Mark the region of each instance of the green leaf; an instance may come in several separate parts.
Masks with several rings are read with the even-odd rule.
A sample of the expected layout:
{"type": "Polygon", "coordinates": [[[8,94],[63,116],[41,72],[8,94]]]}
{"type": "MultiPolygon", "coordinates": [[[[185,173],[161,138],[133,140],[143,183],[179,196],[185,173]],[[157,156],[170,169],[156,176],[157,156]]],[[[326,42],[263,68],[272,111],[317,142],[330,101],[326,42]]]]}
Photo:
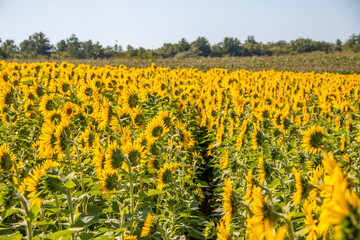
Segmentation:
{"type": "Polygon", "coordinates": [[[64,185],[65,188],[70,189],[75,187],[76,185],[71,179],[67,181],[64,185]]]}
{"type": "Polygon", "coordinates": [[[28,214],[27,219],[28,217],[31,223],[38,215],[40,210],[40,209],[38,205],[36,204],[34,204],[34,205],[30,210],[28,214]]]}
{"type": "Polygon", "coordinates": [[[61,238],[62,240],[63,238],[64,237],[68,237],[66,236],[70,237],[70,235],[74,232],[76,232],[76,230],[62,230],[64,231],[59,231],[54,233],[47,236],[45,236],[44,235],[43,240],[56,240],[61,238]]]}
{"type": "Polygon", "coordinates": [[[161,190],[155,189],[150,189],[147,194],[149,196],[158,195],[166,192],[161,190]]]}
{"type": "Polygon", "coordinates": [[[0,236],[0,240],[6,240],[10,239],[15,240],[21,240],[23,236],[20,232],[16,232],[16,233],[9,235],[4,236],[0,236]]]}
{"type": "Polygon", "coordinates": [[[32,85],[33,83],[33,81],[31,80],[27,80],[29,81],[24,81],[23,84],[26,85],[32,85]]]}

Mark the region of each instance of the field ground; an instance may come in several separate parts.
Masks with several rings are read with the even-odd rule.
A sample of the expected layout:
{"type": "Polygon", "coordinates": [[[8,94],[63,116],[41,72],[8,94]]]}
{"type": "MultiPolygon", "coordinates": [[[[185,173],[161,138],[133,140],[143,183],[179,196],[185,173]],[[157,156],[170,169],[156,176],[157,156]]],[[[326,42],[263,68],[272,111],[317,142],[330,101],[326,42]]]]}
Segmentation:
{"type": "Polygon", "coordinates": [[[164,59],[130,59],[124,58],[102,59],[62,59],[64,60],[48,59],[22,60],[18,59],[6,60],[10,62],[26,62],[53,61],[60,62],[64,61],[72,63],[76,65],[81,64],[87,64],[99,66],[103,66],[107,65],[114,66],[124,65],[130,68],[135,67],[149,67],[154,62],[157,66],[168,67],[172,69],[178,68],[197,68],[203,71],[207,71],[213,68],[224,68],[233,71],[241,69],[252,71],[270,70],[273,69],[277,71],[310,72],[320,73],[325,72],[347,74],[360,73],[360,54],[352,53],[335,53],[327,54],[319,52],[299,55],[281,56],[246,57],[207,58],[201,58],[179,59],[172,58],[164,59]]]}

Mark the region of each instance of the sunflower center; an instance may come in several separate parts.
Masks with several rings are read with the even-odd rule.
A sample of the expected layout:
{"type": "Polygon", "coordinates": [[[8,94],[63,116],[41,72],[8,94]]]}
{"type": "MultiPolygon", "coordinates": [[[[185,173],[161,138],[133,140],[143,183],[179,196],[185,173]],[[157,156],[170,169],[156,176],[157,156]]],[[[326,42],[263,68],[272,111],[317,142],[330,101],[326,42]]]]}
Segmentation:
{"type": "Polygon", "coordinates": [[[160,126],[156,126],[152,131],[152,136],[155,137],[160,137],[163,132],[163,128],[160,126]]]}
{"type": "Polygon", "coordinates": [[[141,126],[145,123],[145,119],[144,115],[140,113],[141,114],[137,114],[135,118],[135,124],[139,126],[141,126]]]}
{"type": "Polygon", "coordinates": [[[63,92],[68,92],[66,91],[70,90],[70,85],[66,83],[64,83],[63,82],[62,87],[63,92]]]}
{"type": "Polygon", "coordinates": [[[69,107],[66,109],[66,114],[69,115],[73,114],[74,110],[73,112],[73,108],[69,107]]]}
{"type": "Polygon", "coordinates": [[[85,113],[88,114],[92,114],[94,111],[93,107],[90,105],[89,105],[85,107],[85,113]]]}
{"type": "Polygon", "coordinates": [[[323,144],[322,140],[324,136],[322,132],[317,132],[313,133],[310,137],[310,145],[314,148],[321,148],[323,144]]]}
{"type": "Polygon", "coordinates": [[[138,104],[139,103],[139,99],[138,94],[132,94],[129,96],[128,103],[131,108],[135,108],[138,104]]]}
{"type": "Polygon", "coordinates": [[[54,102],[52,100],[48,100],[50,101],[47,101],[45,107],[47,111],[52,111],[54,108],[54,102]]]}
{"type": "Polygon", "coordinates": [[[5,104],[7,105],[11,105],[11,104],[13,100],[13,92],[12,91],[8,92],[5,96],[5,104]]]}
{"type": "Polygon", "coordinates": [[[92,96],[93,92],[93,89],[89,87],[87,88],[86,88],[84,92],[86,96],[90,96],[88,97],[92,96]]]}
{"type": "Polygon", "coordinates": [[[37,95],[40,97],[42,97],[45,93],[43,88],[42,87],[38,87],[36,90],[37,95]]]}

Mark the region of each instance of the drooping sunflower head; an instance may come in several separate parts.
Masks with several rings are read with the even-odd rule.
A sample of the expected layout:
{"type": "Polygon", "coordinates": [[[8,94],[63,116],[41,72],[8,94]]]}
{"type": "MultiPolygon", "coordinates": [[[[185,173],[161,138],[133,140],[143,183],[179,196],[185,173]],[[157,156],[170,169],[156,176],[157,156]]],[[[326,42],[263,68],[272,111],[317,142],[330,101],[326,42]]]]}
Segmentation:
{"type": "Polygon", "coordinates": [[[315,154],[319,152],[323,149],[324,145],[324,138],[326,135],[324,129],[320,126],[312,126],[311,128],[307,130],[302,133],[303,137],[302,142],[302,146],[310,153],[315,154]]]}
{"type": "Polygon", "coordinates": [[[109,145],[106,151],[105,159],[106,157],[105,164],[105,169],[109,169],[115,171],[121,168],[122,168],[125,163],[125,156],[121,149],[117,144],[116,142],[114,143],[109,145]]]}
{"type": "Polygon", "coordinates": [[[1,210],[8,209],[16,204],[18,201],[17,197],[15,193],[15,189],[14,186],[10,185],[0,184],[0,208],[1,210]]]}
{"type": "Polygon", "coordinates": [[[14,170],[15,156],[11,153],[8,147],[4,144],[0,146],[0,171],[8,172],[14,170]]]}
{"type": "Polygon", "coordinates": [[[122,147],[123,152],[126,156],[127,154],[128,160],[129,160],[132,167],[139,165],[140,161],[143,160],[144,156],[145,153],[144,148],[138,141],[128,141],[125,146],[122,147]]]}
{"type": "Polygon", "coordinates": [[[14,91],[10,86],[9,84],[2,84],[0,92],[0,105],[3,106],[10,106],[14,101],[15,103],[15,96],[14,91]]]}
{"type": "Polygon", "coordinates": [[[152,235],[156,233],[157,229],[157,221],[149,212],[146,218],[146,219],[142,228],[140,237],[147,237],[152,235]]]}
{"type": "Polygon", "coordinates": [[[156,180],[157,185],[157,189],[162,190],[167,184],[171,183],[174,177],[173,176],[175,173],[176,168],[177,170],[178,165],[173,163],[167,164],[169,163],[165,163],[163,167],[159,169],[161,170],[160,171],[156,180]]]}
{"type": "Polygon", "coordinates": [[[101,184],[99,188],[103,193],[103,198],[107,198],[111,196],[113,194],[107,192],[113,191],[117,189],[119,185],[119,178],[116,172],[115,172],[110,169],[104,169],[101,174],[100,181],[101,184]]]}

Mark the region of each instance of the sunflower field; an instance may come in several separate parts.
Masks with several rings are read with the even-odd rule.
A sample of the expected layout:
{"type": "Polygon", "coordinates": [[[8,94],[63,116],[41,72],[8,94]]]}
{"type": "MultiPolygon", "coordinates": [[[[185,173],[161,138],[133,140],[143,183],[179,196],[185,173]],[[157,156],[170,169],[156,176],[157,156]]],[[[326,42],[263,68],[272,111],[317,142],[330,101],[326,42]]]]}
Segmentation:
{"type": "Polygon", "coordinates": [[[106,67],[97,67],[81,64],[77,66],[70,63],[12,63],[0,60],[0,239],[118,239],[122,240],[145,239],[271,239],[360,239],[360,74],[343,75],[330,73],[304,73],[265,71],[250,72],[245,70],[229,71],[225,69],[214,68],[204,72],[194,68],[173,69],[158,67],[154,64],[147,68],[106,67]]]}

